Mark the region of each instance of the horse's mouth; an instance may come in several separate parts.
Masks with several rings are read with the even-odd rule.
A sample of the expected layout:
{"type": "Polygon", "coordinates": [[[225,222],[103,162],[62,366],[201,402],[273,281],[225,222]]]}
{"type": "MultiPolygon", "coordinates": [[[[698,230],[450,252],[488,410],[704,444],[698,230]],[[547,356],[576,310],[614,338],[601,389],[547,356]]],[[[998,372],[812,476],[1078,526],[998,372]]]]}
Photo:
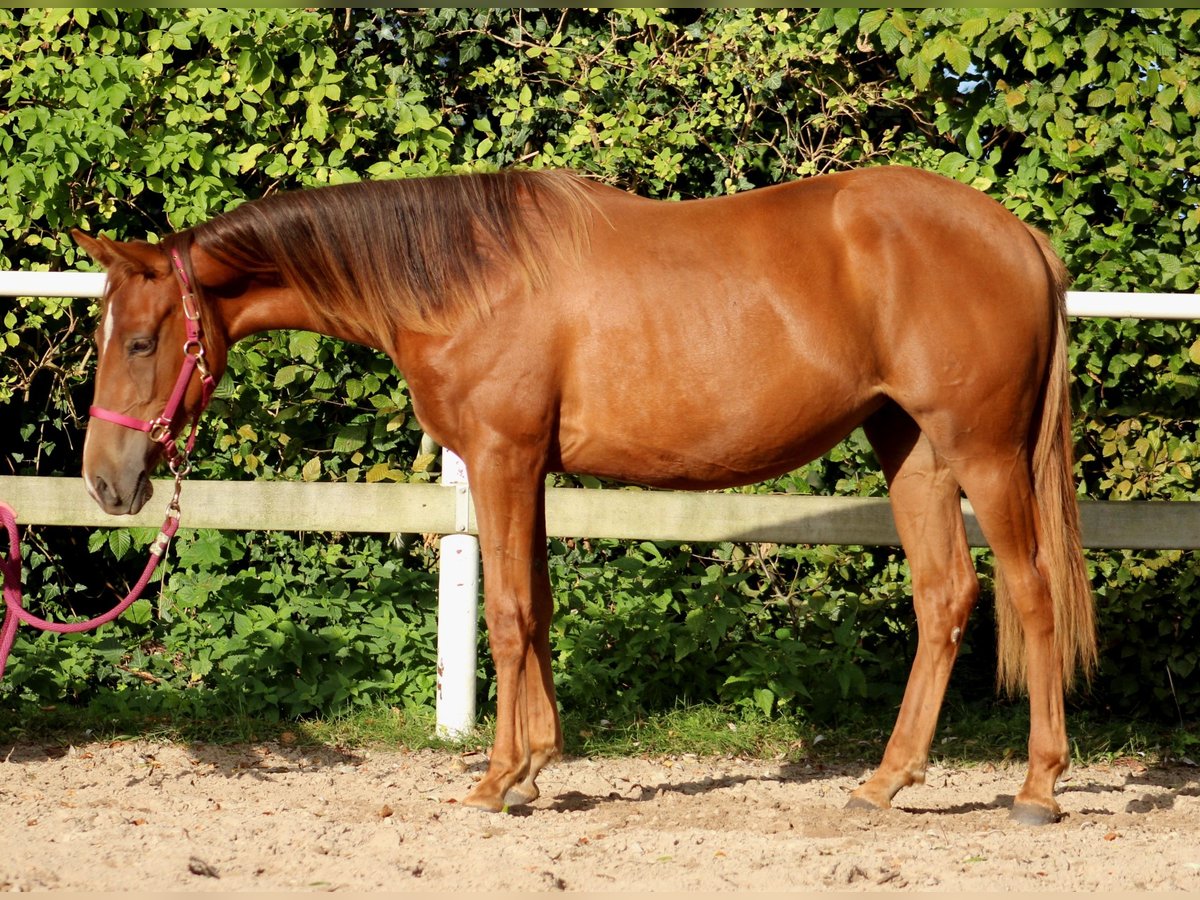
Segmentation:
{"type": "Polygon", "coordinates": [[[153,486],[147,473],[143,472],[139,476],[136,484],[129,504],[128,513],[132,515],[140,511],[151,498],[154,491],[153,486]]]}
{"type": "Polygon", "coordinates": [[[138,476],[132,489],[127,496],[121,491],[102,477],[85,478],[85,482],[89,493],[105,513],[112,515],[133,515],[139,512],[153,495],[153,486],[146,471],[138,476]]]}

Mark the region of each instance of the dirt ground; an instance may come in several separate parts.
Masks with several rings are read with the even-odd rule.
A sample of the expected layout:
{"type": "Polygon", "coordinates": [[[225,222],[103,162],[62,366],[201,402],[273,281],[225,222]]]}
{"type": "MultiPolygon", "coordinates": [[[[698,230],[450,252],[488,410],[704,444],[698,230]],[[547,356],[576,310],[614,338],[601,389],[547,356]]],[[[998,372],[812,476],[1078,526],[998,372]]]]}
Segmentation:
{"type": "Polygon", "coordinates": [[[1007,809],[1024,773],[1018,766],[933,767],[925,785],[902,792],[891,812],[843,812],[846,795],[868,771],[867,766],[838,768],[726,758],[569,759],[549,767],[540,778],[544,796],[529,807],[506,814],[480,813],[457,803],[485,765],[485,757],[440,751],[333,751],[272,744],[231,747],[133,742],[52,749],[30,746],[0,748],[1,888],[7,890],[235,891],[314,890],[483,891],[982,890],[1200,890],[1200,768],[1148,768],[1133,759],[1068,772],[1058,794],[1066,816],[1056,825],[1032,829],[1009,821],[1007,809]]]}

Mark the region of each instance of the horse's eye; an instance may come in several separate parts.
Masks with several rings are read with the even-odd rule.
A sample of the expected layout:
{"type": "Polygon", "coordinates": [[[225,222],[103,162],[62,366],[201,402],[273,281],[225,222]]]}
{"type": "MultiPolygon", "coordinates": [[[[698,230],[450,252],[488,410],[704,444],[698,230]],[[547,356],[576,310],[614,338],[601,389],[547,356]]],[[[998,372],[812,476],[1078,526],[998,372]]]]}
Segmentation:
{"type": "Polygon", "coordinates": [[[149,337],[131,338],[127,344],[127,351],[130,356],[147,356],[154,352],[156,345],[156,339],[149,337]]]}

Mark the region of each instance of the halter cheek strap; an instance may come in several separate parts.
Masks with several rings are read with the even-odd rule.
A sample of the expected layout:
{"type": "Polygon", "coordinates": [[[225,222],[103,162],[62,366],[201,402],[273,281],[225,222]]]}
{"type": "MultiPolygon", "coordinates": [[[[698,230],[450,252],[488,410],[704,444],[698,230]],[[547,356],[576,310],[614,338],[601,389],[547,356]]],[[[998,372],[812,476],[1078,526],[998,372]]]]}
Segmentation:
{"type": "Polygon", "coordinates": [[[209,369],[205,357],[199,310],[182,258],[175,248],[170,253],[174,273],[179,284],[185,321],[186,338],[183,349],[184,358],[172,392],[162,413],[153,420],[143,420],[94,405],[89,408],[89,416],[148,434],[150,439],[161,446],[169,465],[174,472],[181,463],[186,466],[186,459],[193,447],[197,436],[194,426],[181,454],[170,428],[182,408],[194,372],[200,372],[202,391],[201,401],[197,416],[208,405],[217,384],[209,369]]]}

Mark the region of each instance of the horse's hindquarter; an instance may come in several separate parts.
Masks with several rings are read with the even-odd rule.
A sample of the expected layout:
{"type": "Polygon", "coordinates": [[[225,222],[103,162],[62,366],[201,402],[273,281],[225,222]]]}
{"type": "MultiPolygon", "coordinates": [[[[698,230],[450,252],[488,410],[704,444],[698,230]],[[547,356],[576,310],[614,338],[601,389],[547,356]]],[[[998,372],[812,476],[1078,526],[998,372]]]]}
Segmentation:
{"type": "Polygon", "coordinates": [[[993,201],[961,185],[908,170],[868,170],[720,199],[672,204],[618,196],[604,206],[607,222],[598,216],[584,270],[569,295],[547,299],[565,316],[557,445],[562,469],[664,486],[713,487],[752,482],[786,471],[824,452],[891,396],[918,415],[950,386],[965,399],[961,415],[970,415],[1007,384],[1016,383],[1015,395],[1032,396],[1044,365],[1047,315],[1042,261],[1020,223],[993,201]]]}

